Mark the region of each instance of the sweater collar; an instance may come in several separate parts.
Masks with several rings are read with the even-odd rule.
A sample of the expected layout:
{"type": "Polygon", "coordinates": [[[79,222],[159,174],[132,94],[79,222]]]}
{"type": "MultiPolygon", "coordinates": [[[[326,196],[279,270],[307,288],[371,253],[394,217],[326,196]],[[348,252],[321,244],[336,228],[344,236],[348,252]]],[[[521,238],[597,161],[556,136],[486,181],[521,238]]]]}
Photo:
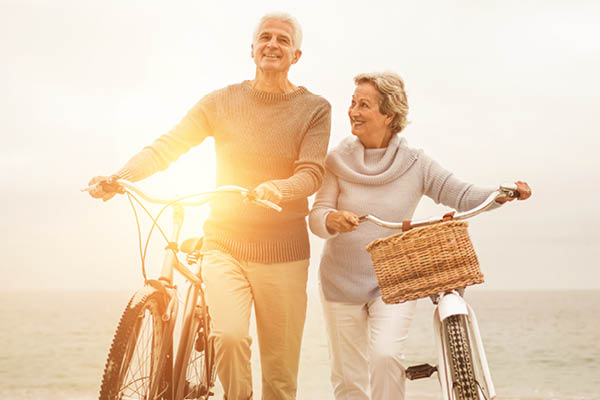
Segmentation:
{"type": "Polygon", "coordinates": [[[290,93],[275,93],[267,92],[255,89],[251,84],[249,80],[244,80],[241,85],[243,89],[247,91],[253,96],[258,99],[265,101],[282,101],[289,100],[302,95],[309,92],[306,88],[302,86],[298,86],[296,90],[290,93]]]}
{"type": "Polygon", "coordinates": [[[368,152],[377,151],[382,152],[382,150],[372,149],[366,149],[356,137],[352,136],[345,139],[334,149],[328,154],[325,165],[341,178],[350,182],[371,185],[385,184],[398,178],[408,170],[418,158],[418,152],[408,147],[406,140],[397,134],[392,136],[388,145],[378,159],[369,158],[369,162],[365,162],[368,152]]]}

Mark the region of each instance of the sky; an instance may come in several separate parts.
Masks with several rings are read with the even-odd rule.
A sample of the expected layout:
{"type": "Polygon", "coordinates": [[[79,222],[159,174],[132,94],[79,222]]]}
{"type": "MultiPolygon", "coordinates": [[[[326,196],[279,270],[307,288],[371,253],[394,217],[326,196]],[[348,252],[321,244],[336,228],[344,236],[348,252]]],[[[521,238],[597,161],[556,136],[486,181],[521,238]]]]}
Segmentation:
{"type": "MultiPolygon", "coordinates": [[[[290,71],[290,81],[326,98],[332,105],[331,147],[350,134],[347,113],[356,73],[394,70],[404,78],[408,95],[410,124],[403,133],[411,147],[420,148],[463,180],[488,187],[520,179],[529,182],[534,194],[528,202],[515,202],[471,221],[470,232],[486,278],[485,289],[600,289],[599,210],[596,199],[600,180],[598,104],[600,60],[600,4],[592,1],[343,1],[254,1],[250,3],[223,1],[66,1],[0,0],[0,128],[1,242],[0,272],[6,289],[64,290],[125,289],[139,287],[141,278],[135,220],[125,197],[101,203],[80,192],[92,176],[113,173],[140,149],[176,124],[193,104],[210,91],[254,77],[250,48],[255,23],[267,11],[288,11],[298,18],[304,30],[303,55],[290,71]]],[[[168,169],[139,184],[155,196],[170,197],[208,190],[214,186],[214,158],[210,139],[184,156],[168,169]]],[[[312,236],[310,285],[315,286],[322,241],[312,236]]],[[[446,209],[425,198],[414,218],[423,218],[442,213],[446,209]]],[[[197,234],[206,211],[191,211],[183,234],[197,234]]],[[[159,236],[152,238],[149,270],[157,274],[162,246],[159,236]]]]}

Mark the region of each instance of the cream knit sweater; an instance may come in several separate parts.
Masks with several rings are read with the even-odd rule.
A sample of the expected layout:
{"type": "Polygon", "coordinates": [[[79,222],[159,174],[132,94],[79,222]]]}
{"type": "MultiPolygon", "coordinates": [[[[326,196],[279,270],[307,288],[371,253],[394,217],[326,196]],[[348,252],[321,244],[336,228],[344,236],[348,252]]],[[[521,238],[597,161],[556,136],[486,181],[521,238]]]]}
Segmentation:
{"type": "Polygon", "coordinates": [[[376,238],[386,237],[397,232],[369,223],[362,223],[354,233],[329,234],[325,224],[327,214],[334,210],[347,210],[359,215],[372,214],[386,220],[395,221],[410,220],[422,196],[426,195],[435,201],[461,211],[469,209],[481,204],[493,190],[480,188],[460,181],[421,151],[407,147],[406,140],[395,134],[386,149],[366,149],[356,137],[349,137],[329,153],[326,159],[325,180],[317,195],[309,217],[310,230],[318,236],[327,239],[320,263],[319,277],[326,300],[359,304],[367,302],[380,295],[370,256],[365,249],[366,245],[376,238]]]}
{"type": "Polygon", "coordinates": [[[168,167],[170,163],[209,136],[214,138],[216,157],[216,185],[236,185],[251,189],[266,181],[273,181],[283,194],[281,213],[255,205],[243,203],[238,196],[220,197],[211,203],[211,213],[204,226],[205,241],[203,251],[217,249],[228,253],[239,259],[264,263],[274,263],[295,261],[309,258],[309,244],[305,218],[308,213],[307,198],[321,186],[324,170],[323,161],[327,151],[330,131],[330,103],[302,87],[289,94],[275,94],[256,90],[246,81],[208,94],[196,104],[176,127],[134,156],[118,173],[120,177],[134,181],[140,180],[168,167]]]}

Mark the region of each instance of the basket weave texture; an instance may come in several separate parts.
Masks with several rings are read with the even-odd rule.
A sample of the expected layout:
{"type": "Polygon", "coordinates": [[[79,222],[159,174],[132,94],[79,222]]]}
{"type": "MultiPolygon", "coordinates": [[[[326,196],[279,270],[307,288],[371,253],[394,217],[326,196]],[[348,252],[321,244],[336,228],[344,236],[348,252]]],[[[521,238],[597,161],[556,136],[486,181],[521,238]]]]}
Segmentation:
{"type": "Polygon", "coordinates": [[[484,281],[475,252],[467,231],[468,223],[459,221],[449,221],[410,230],[371,242],[366,248],[371,257],[384,303],[393,304],[425,297],[445,291],[480,283],[484,281]]]}

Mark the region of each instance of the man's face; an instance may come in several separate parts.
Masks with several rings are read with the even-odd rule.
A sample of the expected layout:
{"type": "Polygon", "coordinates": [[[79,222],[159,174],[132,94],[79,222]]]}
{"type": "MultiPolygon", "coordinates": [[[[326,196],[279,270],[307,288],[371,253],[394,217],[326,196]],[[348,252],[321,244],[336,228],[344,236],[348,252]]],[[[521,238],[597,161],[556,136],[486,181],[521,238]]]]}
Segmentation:
{"type": "Polygon", "coordinates": [[[252,56],[257,67],[264,71],[275,72],[287,72],[292,64],[297,62],[301,54],[301,50],[294,50],[293,36],[293,32],[292,28],[289,24],[276,19],[268,19],[262,24],[252,45],[252,56]]]}

